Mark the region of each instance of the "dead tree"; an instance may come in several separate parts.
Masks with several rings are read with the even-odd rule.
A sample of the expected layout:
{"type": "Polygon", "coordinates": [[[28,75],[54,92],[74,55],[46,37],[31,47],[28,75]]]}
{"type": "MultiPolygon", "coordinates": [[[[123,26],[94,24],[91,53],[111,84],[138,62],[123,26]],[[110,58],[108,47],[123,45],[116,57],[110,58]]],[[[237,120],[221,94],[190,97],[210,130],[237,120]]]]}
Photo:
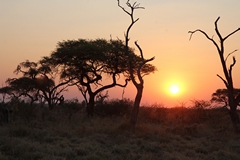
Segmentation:
{"type": "Polygon", "coordinates": [[[199,32],[201,33],[209,40],[213,43],[217,50],[219,55],[223,71],[225,78],[217,74],[217,75],[224,83],[227,89],[228,93],[228,102],[230,109],[229,111],[232,122],[235,128],[235,129],[239,129],[240,121],[239,116],[237,112],[237,107],[240,101],[240,93],[236,98],[234,95],[234,87],[233,83],[232,70],[235,64],[236,64],[236,60],[234,56],[232,58],[233,61],[229,67],[228,69],[227,66],[226,62],[229,56],[237,50],[234,51],[225,56],[224,43],[230,36],[231,36],[240,30],[240,28],[237,29],[226,36],[224,38],[220,33],[220,32],[218,28],[218,24],[217,24],[220,18],[221,17],[218,17],[215,22],[215,31],[219,39],[219,43],[218,43],[211,37],[205,32],[199,29],[198,29],[194,31],[189,31],[190,35],[190,41],[192,37],[192,36],[195,32],[199,32]]]}
{"type": "Polygon", "coordinates": [[[119,0],[117,0],[118,2],[118,6],[126,13],[130,16],[131,20],[131,22],[127,29],[127,30],[124,36],[125,36],[125,50],[128,57],[129,68],[130,78],[137,90],[137,93],[135,97],[134,104],[130,121],[133,126],[137,125],[136,124],[139,111],[140,104],[142,96],[144,85],[143,75],[141,74],[141,70],[144,65],[149,62],[155,59],[153,57],[149,59],[144,59],[143,52],[141,48],[135,40],[135,44],[138,49],[140,53],[140,58],[141,56],[142,61],[137,67],[137,71],[135,75],[135,73],[133,65],[137,65],[135,64],[133,64],[132,59],[129,53],[129,42],[130,38],[129,37],[129,33],[134,24],[139,20],[139,18],[135,19],[134,18],[134,10],[139,9],[144,9],[144,7],[140,7],[140,4],[136,2],[135,1],[132,5],[129,1],[129,0],[126,3],[127,7],[131,8],[130,9],[130,11],[128,11],[122,6],[120,4],[119,0]]]}

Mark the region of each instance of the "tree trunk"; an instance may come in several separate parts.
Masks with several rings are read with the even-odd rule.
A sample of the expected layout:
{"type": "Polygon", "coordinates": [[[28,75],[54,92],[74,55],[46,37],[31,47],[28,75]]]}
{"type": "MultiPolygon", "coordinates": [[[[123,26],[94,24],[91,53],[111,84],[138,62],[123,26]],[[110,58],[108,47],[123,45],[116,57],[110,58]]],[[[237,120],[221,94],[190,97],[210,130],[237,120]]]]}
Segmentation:
{"type": "Polygon", "coordinates": [[[51,99],[47,99],[48,105],[50,110],[53,110],[54,106],[52,103],[51,99]]]}
{"type": "Polygon", "coordinates": [[[95,104],[94,100],[94,96],[92,95],[90,95],[88,104],[87,105],[87,113],[88,117],[93,117],[94,109],[94,104],[95,104]]]}
{"type": "Polygon", "coordinates": [[[136,124],[139,111],[140,104],[142,96],[143,90],[143,84],[141,84],[135,87],[137,87],[137,94],[135,98],[134,105],[132,112],[131,119],[130,118],[130,122],[134,127],[136,124]]]}
{"type": "Polygon", "coordinates": [[[236,132],[240,132],[240,121],[239,116],[237,112],[237,104],[235,99],[233,95],[233,91],[231,95],[231,92],[230,94],[228,98],[229,98],[229,103],[230,109],[229,113],[231,118],[231,120],[236,132]]]}
{"type": "Polygon", "coordinates": [[[230,114],[233,125],[235,126],[240,124],[240,121],[239,116],[236,109],[230,109],[230,114]]]}

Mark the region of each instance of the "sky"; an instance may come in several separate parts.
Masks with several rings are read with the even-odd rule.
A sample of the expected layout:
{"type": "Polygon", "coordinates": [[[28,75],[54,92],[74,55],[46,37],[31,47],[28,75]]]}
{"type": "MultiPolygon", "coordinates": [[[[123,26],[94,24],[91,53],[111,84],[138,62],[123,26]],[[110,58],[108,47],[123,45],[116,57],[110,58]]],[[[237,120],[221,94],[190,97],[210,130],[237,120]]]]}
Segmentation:
{"type": "MultiPolygon", "coordinates": [[[[135,11],[135,17],[140,19],[133,27],[130,33],[130,47],[136,48],[133,42],[137,40],[143,51],[145,58],[150,58],[155,56],[155,60],[151,63],[156,66],[158,71],[153,74],[144,77],[145,83],[142,104],[162,104],[167,107],[176,106],[196,100],[209,100],[212,94],[216,89],[225,87],[223,83],[216,75],[223,75],[217,51],[214,45],[201,34],[199,33],[194,34],[190,42],[188,31],[198,29],[203,30],[217,41],[217,36],[214,30],[214,22],[220,16],[218,23],[219,31],[225,36],[240,27],[240,12],[239,8],[240,4],[240,0],[180,0],[137,0],[145,9],[140,9],[135,11]],[[170,86],[174,84],[180,86],[180,92],[177,94],[170,94],[170,86]]],[[[130,23],[130,17],[117,6],[117,0],[90,0],[86,1],[78,0],[13,0],[0,0],[0,75],[0,81],[3,87],[7,78],[12,78],[17,76],[13,73],[19,63],[26,60],[37,61],[41,59],[41,57],[50,55],[52,51],[56,48],[57,43],[66,40],[76,40],[80,38],[90,39],[105,38],[105,39],[116,38],[124,39],[124,33],[130,23]]],[[[238,32],[226,40],[225,50],[227,54],[237,49],[240,49],[240,32],[238,32]]],[[[240,88],[240,76],[238,72],[240,69],[240,51],[233,53],[237,60],[233,70],[234,87],[240,88]]],[[[134,86],[130,84],[124,91],[124,98],[134,99],[136,92],[134,86]]],[[[67,98],[82,98],[80,93],[76,88],[72,88],[65,94],[67,98]]],[[[122,98],[122,87],[109,90],[110,98],[122,98]]],[[[125,0],[119,1],[127,9],[125,0]]],[[[228,62],[231,63],[231,57],[228,62]]]]}

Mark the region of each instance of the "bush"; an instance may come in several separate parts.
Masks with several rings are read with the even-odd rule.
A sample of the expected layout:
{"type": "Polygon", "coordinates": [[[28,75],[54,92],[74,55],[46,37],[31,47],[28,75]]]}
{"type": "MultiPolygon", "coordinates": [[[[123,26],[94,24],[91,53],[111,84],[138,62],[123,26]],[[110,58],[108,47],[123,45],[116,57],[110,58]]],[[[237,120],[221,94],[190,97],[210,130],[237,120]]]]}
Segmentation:
{"type": "Polygon", "coordinates": [[[64,114],[68,116],[68,119],[71,119],[73,115],[85,107],[77,101],[79,100],[77,99],[72,99],[64,101],[64,103],[60,106],[60,110],[64,112],[64,114]]]}
{"type": "Polygon", "coordinates": [[[34,119],[38,118],[37,117],[37,113],[36,106],[34,105],[32,105],[28,103],[23,102],[19,102],[17,108],[18,106],[18,110],[16,111],[14,111],[14,116],[16,116],[20,119],[24,120],[27,124],[28,123],[34,119]]]}
{"type": "Polygon", "coordinates": [[[131,112],[133,106],[133,102],[131,100],[127,99],[123,99],[119,100],[120,99],[116,99],[108,101],[101,103],[97,103],[95,107],[95,112],[100,115],[107,116],[120,116],[129,115],[131,112]]]}

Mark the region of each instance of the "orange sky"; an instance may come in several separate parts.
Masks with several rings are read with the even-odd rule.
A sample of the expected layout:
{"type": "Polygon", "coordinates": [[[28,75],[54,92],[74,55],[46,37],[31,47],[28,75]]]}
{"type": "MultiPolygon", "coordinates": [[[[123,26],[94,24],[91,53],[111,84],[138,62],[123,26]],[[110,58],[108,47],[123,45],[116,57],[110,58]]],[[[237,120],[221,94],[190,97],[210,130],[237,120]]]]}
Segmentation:
{"type": "MultiPolygon", "coordinates": [[[[135,11],[135,17],[141,18],[134,27],[130,34],[131,39],[130,44],[132,48],[136,39],[142,48],[146,58],[154,56],[157,58],[152,62],[158,68],[157,72],[145,78],[144,96],[142,100],[142,104],[162,103],[166,106],[179,105],[184,102],[188,102],[193,99],[210,99],[212,93],[218,88],[224,88],[222,81],[215,74],[223,75],[216,50],[212,43],[199,33],[195,34],[190,42],[188,31],[199,28],[205,31],[211,36],[217,37],[214,31],[214,22],[218,16],[222,16],[218,23],[221,34],[225,35],[240,27],[240,12],[239,8],[240,4],[240,0],[211,0],[213,1],[205,0],[200,1],[194,0],[150,0],[146,1],[140,0],[138,2],[147,9],[135,11]],[[180,94],[174,96],[169,94],[169,88],[172,83],[180,85],[181,89],[180,94]]],[[[25,0],[19,1],[0,1],[0,64],[1,72],[0,82],[4,85],[5,80],[10,77],[15,77],[13,71],[19,63],[26,60],[37,61],[43,56],[49,55],[55,48],[57,42],[70,39],[86,38],[90,39],[103,38],[109,39],[110,35],[114,38],[119,38],[124,39],[123,35],[130,21],[128,16],[117,6],[117,0],[91,0],[87,1],[71,0],[54,0],[50,1],[44,0],[39,1],[25,0]]],[[[236,49],[240,49],[240,32],[229,38],[226,44],[226,53],[229,53],[236,49]]],[[[240,51],[234,53],[237,59],[237,63],[234,68],[233,72],[235,87],[240,87],[240,74],[236,75],[240,69],[240,51]]],[[[133,99],[136,92],[134,87],[130,84],[125,91],[124,97],[133,99]]],[[[122,89],[113,89],[109,91],[111,98],[121,97],[121,93],[122,89]]],[[[80,93],[75,88],[67,93],[67,97],[81,97],[80,93]]]]}

